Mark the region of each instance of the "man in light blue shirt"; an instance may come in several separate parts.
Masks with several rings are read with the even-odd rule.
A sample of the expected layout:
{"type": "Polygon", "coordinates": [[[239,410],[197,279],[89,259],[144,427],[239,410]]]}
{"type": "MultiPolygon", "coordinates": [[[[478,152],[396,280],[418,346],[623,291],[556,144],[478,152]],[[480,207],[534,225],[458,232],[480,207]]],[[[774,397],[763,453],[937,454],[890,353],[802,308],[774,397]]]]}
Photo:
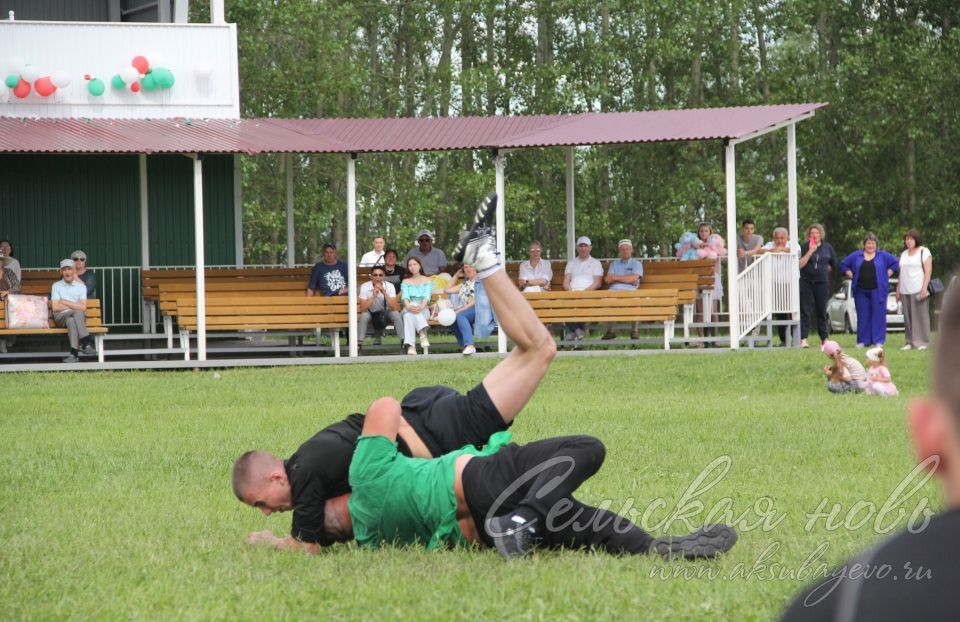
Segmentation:
{"type": "Polygon", "coordinates": [[[62,279],[53,284],[51,294],[51,307],[53,311],[55,324],[59,327],[67,329],[70,346],[70,355],[62,360],[66,363],[78,363],[81,347],[85,354],[91,354],[95,352],[90,335],[87,329],[85,316],[87,296],[87,286],[76,274],[74,261],[70,259],[65,259],[60,262],[60,271],[62,279]]]}
{"type": "MultiPolygon", "coordinates": [[[[628,238],[618,241],[618,250],[619,258],[613,261],[610,265],[604,280],[610,291],[623,290],[633,290],[638,289],[640,281],[643,276],[643,268],[640,261],[632,257],[633,249],[632,241],[628,238]]],[[[607,323],[606,331],[602,339],[607,340],[615,339],[616,335],[612,328],[612,323],[607,323]]],[[[632,322],[631,339],[638,339],[638,322],[632,322]]]]}

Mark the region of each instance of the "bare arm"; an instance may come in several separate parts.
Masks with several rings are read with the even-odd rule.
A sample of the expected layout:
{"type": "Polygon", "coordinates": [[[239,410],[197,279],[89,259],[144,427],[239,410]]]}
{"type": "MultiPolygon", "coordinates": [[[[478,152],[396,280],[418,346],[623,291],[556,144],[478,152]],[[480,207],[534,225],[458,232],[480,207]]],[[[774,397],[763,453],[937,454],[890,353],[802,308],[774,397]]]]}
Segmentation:
{"type": "Polygon", "coordinates": [[[51,307],[54,312],[61,312],[69,309],[82,311],[86,311],[86,299],[78,303],[75,303],[60,299],[51,301],[51,307]]]}
{"type": "Polygon", "coordinates": [[[563,283],[563,289],[569,291],[571,287],[571,273],[565,273],[563,283]]]}
{"type": "Polygon", "coordinates": [[[273,535],[270,530],[250,533],[247,540],[248,544],[270,546],[279,550],[294,551],[304,551],[311,554],[318,554],[321,548],[315,543],[309,543],[298,540],[290,536],[282,538],[273,535]]]}
{"type": "Polygon", "coordinates": [[[396,399],[389,397],[383,397],[374,401],[367,410],[361,434],[365,436],[383,436],[395,442],[402,419],[400,403],[396,399]]]}
{"type": "Polygon", "coordinates": [[[601,274],[593,277],[593,282],[587,289],[587,291],[599,289],[601,287],[603,278],[601,274]]]}

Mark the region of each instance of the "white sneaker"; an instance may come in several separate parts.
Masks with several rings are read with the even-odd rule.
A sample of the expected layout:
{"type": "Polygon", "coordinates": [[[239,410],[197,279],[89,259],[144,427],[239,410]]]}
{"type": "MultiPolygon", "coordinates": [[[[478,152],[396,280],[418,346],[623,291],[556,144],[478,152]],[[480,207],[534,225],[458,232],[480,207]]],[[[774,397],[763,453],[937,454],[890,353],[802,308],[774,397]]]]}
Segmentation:
{"type": "Polygon", "coordinates": [[[415,356],[417,354],[416,349],[413,345],[408,345],[407,347],[406,354],[411,355],[415,356]]]}
{"type": "Polygon", "coordinates": [[[470,345],[465,346],[462,352],[463,355],[471,355],[475,353],[476,349],[474,345],[470,344],[470,345]]]}
{"type": "Polygon", "coordinates": [[[420,344],[421,348],[425,349],[430,347],[430,343],[426,335],[421,335],[420,338],[420,344]]]}
{"type": "Polygon", "coordinates": [[[900,348],[900,349],[904,351],[907,351],[912,349],[912,345],[911,344],[907,344],[900,348]]]}
{"type": "Polygon", "coordinates": [[[857,343],[856,346],[856,348],[860,349],[864,349],[866,347],[865,344],[861,343],[857,343]]]}
{"type": "Polygon", "coordinates": [[[463,263],[472,267],[479,273],[499,265],[499,253],[496,247],[496,240],[491,232],[470,240],[467,244],[464,253],[463,263]]]}
{"type": "Polygon", "coordinates": [[[918,346],[917,349],[921,351],[929,349],[928,348],[928,346],[924,346],[926,345],[922,346],[918,346]]]}

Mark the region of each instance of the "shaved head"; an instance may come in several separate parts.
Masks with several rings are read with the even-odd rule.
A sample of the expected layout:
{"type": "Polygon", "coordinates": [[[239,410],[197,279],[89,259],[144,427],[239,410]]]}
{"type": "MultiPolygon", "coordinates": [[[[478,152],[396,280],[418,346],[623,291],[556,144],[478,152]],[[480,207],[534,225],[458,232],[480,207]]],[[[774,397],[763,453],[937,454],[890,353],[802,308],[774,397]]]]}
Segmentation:
{"type": "Polygon", "coordinates": [[[242,455],[235,461],[232,473],[232,484],[234,493],[239,500],[244,501],[244,494],[252,485],[260,483],[268,479],[271,471],[277,467],[278,463],[282,465],[282,461],[272,454],[264,451],[248,451],[242,455]]]}

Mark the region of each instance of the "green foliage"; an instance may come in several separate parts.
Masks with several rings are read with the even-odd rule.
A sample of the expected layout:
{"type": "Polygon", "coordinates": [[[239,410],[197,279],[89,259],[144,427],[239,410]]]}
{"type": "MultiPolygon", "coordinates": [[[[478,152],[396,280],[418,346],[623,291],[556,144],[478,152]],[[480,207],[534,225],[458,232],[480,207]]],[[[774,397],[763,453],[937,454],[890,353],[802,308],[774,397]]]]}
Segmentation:
{"type": "MultiPolygon", "coordinates": [[[[960,156],[955,135],[960,122],[960,89],[955,60],[960,57],[960,5],[943,1],[834,3],[821,0],[726,0],[719,2],[528,0],[513,3],[499,0],[346,3],[329,0],[232,0],[227,3],[227,19],[238,24],[242,112],[244,116],[317,117],[369,117],[534,114],[661,109],[823,101],[831,105],[798,127],[800,223],[823,221],[838,252],[854,250],[865,230],[877,231],[885,248],[896,251],[906,228],[918,227],[934,252],[938,275],[960,263],[956,207],[960,201],[960,156]]],[[[598,239],[594,254],[612,256],[620,236],[637,238],[645,255],[659,255],[702,216],[714,221],[725,236],[722,146],[711,143],[578,148],[576,159],[577,232],[598,239]]],[[[463,216],[494,181],[490,155],[482,153],[361,155],[358,164],[359,240],[362,249],[374,233],[386,234],[388,243],[405,249],[422,226],[438,230],[438,246],[451,250],[463,216]]],[[[529,237],[540,238],[549,257],[563,256],[565,245],[563,149],[518,151],[507,156],[507,256],[519,258],[529,237]]],[[[344,241],[345,160],[342,156],[296,158],[297,262],[311,261],[325,240],[344,241]]],[[[762,234],[786,222],[786,139],[779,133],[738,146],[738,213],[755,219],[762,234]]],[[[284,171],[275,159],[258,155],[244,164],[246,250],[250,263],[284,260],[284,171]]],[[[205,3],[194,3],[194,17],[202,18],[205,3]]]]}
{"type": "MultiPolygon", "coordinates": [[[[401,396],[416,386],[433,382],[468,390],[496,363],[492,358],[423,360],[401,363],[184,372],[112,372],[0,374],[0,391],[5,397],[0,452],[0,543],[0,599],[7,619],[304,619],[321,612],[331,619],[437,620],[494,618],[505,613],[528,620],[633,618],[639,610],[648,619],[768,620],[775,618],[791,596],[814,577],[770,577],[774,567],[794,572],[826,542],[821,562],[828,567],[881,538],[871,519],[857,529],[827,529],[822,519],[806,529],[806,517],[825,498],[842,506],[841,519],[861,500],[880,506],[914,465],[902,426],[907,397],[830,396],[819,372],[826,359],[813,349],[729,353],[557,358],[538,392],[511,429],[518,443],[563,434],[591,434],[603,440],[608,451],[604,466],[577,494],[584,502],[643,510],[659,497],[668,505],[652,514],[647,526],[654,533],[686,531],[683,521],[656,530],[700,472],[715,458],[729,457],[731,470],[712,488],[696,497],[706,509],[690,511],[691,525],[703,524],[709,510],[726,498],[735,514],[749,514],[757,501],[768,496],[783,521],[770,530],[742,529],[739,543],[726,558],[713,562],[667,564],[650,556],[617,558],[582,552],[541,552],[520,564],[504,563],[494,551],[361,550],[339,544],[318,557],[250,548],[243,543],[246,533],[266,529],[288,534],[290,514],[266,517],[236,501],[228,484],[232,461],[243,451],[259,447],[286,457],[313,432],[385,394],[401,396]],[[735,574],[738,567],[757,574],[728,578],[662,579],[659,570],[735,574]]],[[[891,342],[888,366],[906,396],[922,393],[928,385],[929,352],[901,352],[891,342]]],[[[890,514],[887,521],[901,528],[922,498],[939,508],[937,485],[929,483],[903,505],[907,515],[890,514]]]]}

